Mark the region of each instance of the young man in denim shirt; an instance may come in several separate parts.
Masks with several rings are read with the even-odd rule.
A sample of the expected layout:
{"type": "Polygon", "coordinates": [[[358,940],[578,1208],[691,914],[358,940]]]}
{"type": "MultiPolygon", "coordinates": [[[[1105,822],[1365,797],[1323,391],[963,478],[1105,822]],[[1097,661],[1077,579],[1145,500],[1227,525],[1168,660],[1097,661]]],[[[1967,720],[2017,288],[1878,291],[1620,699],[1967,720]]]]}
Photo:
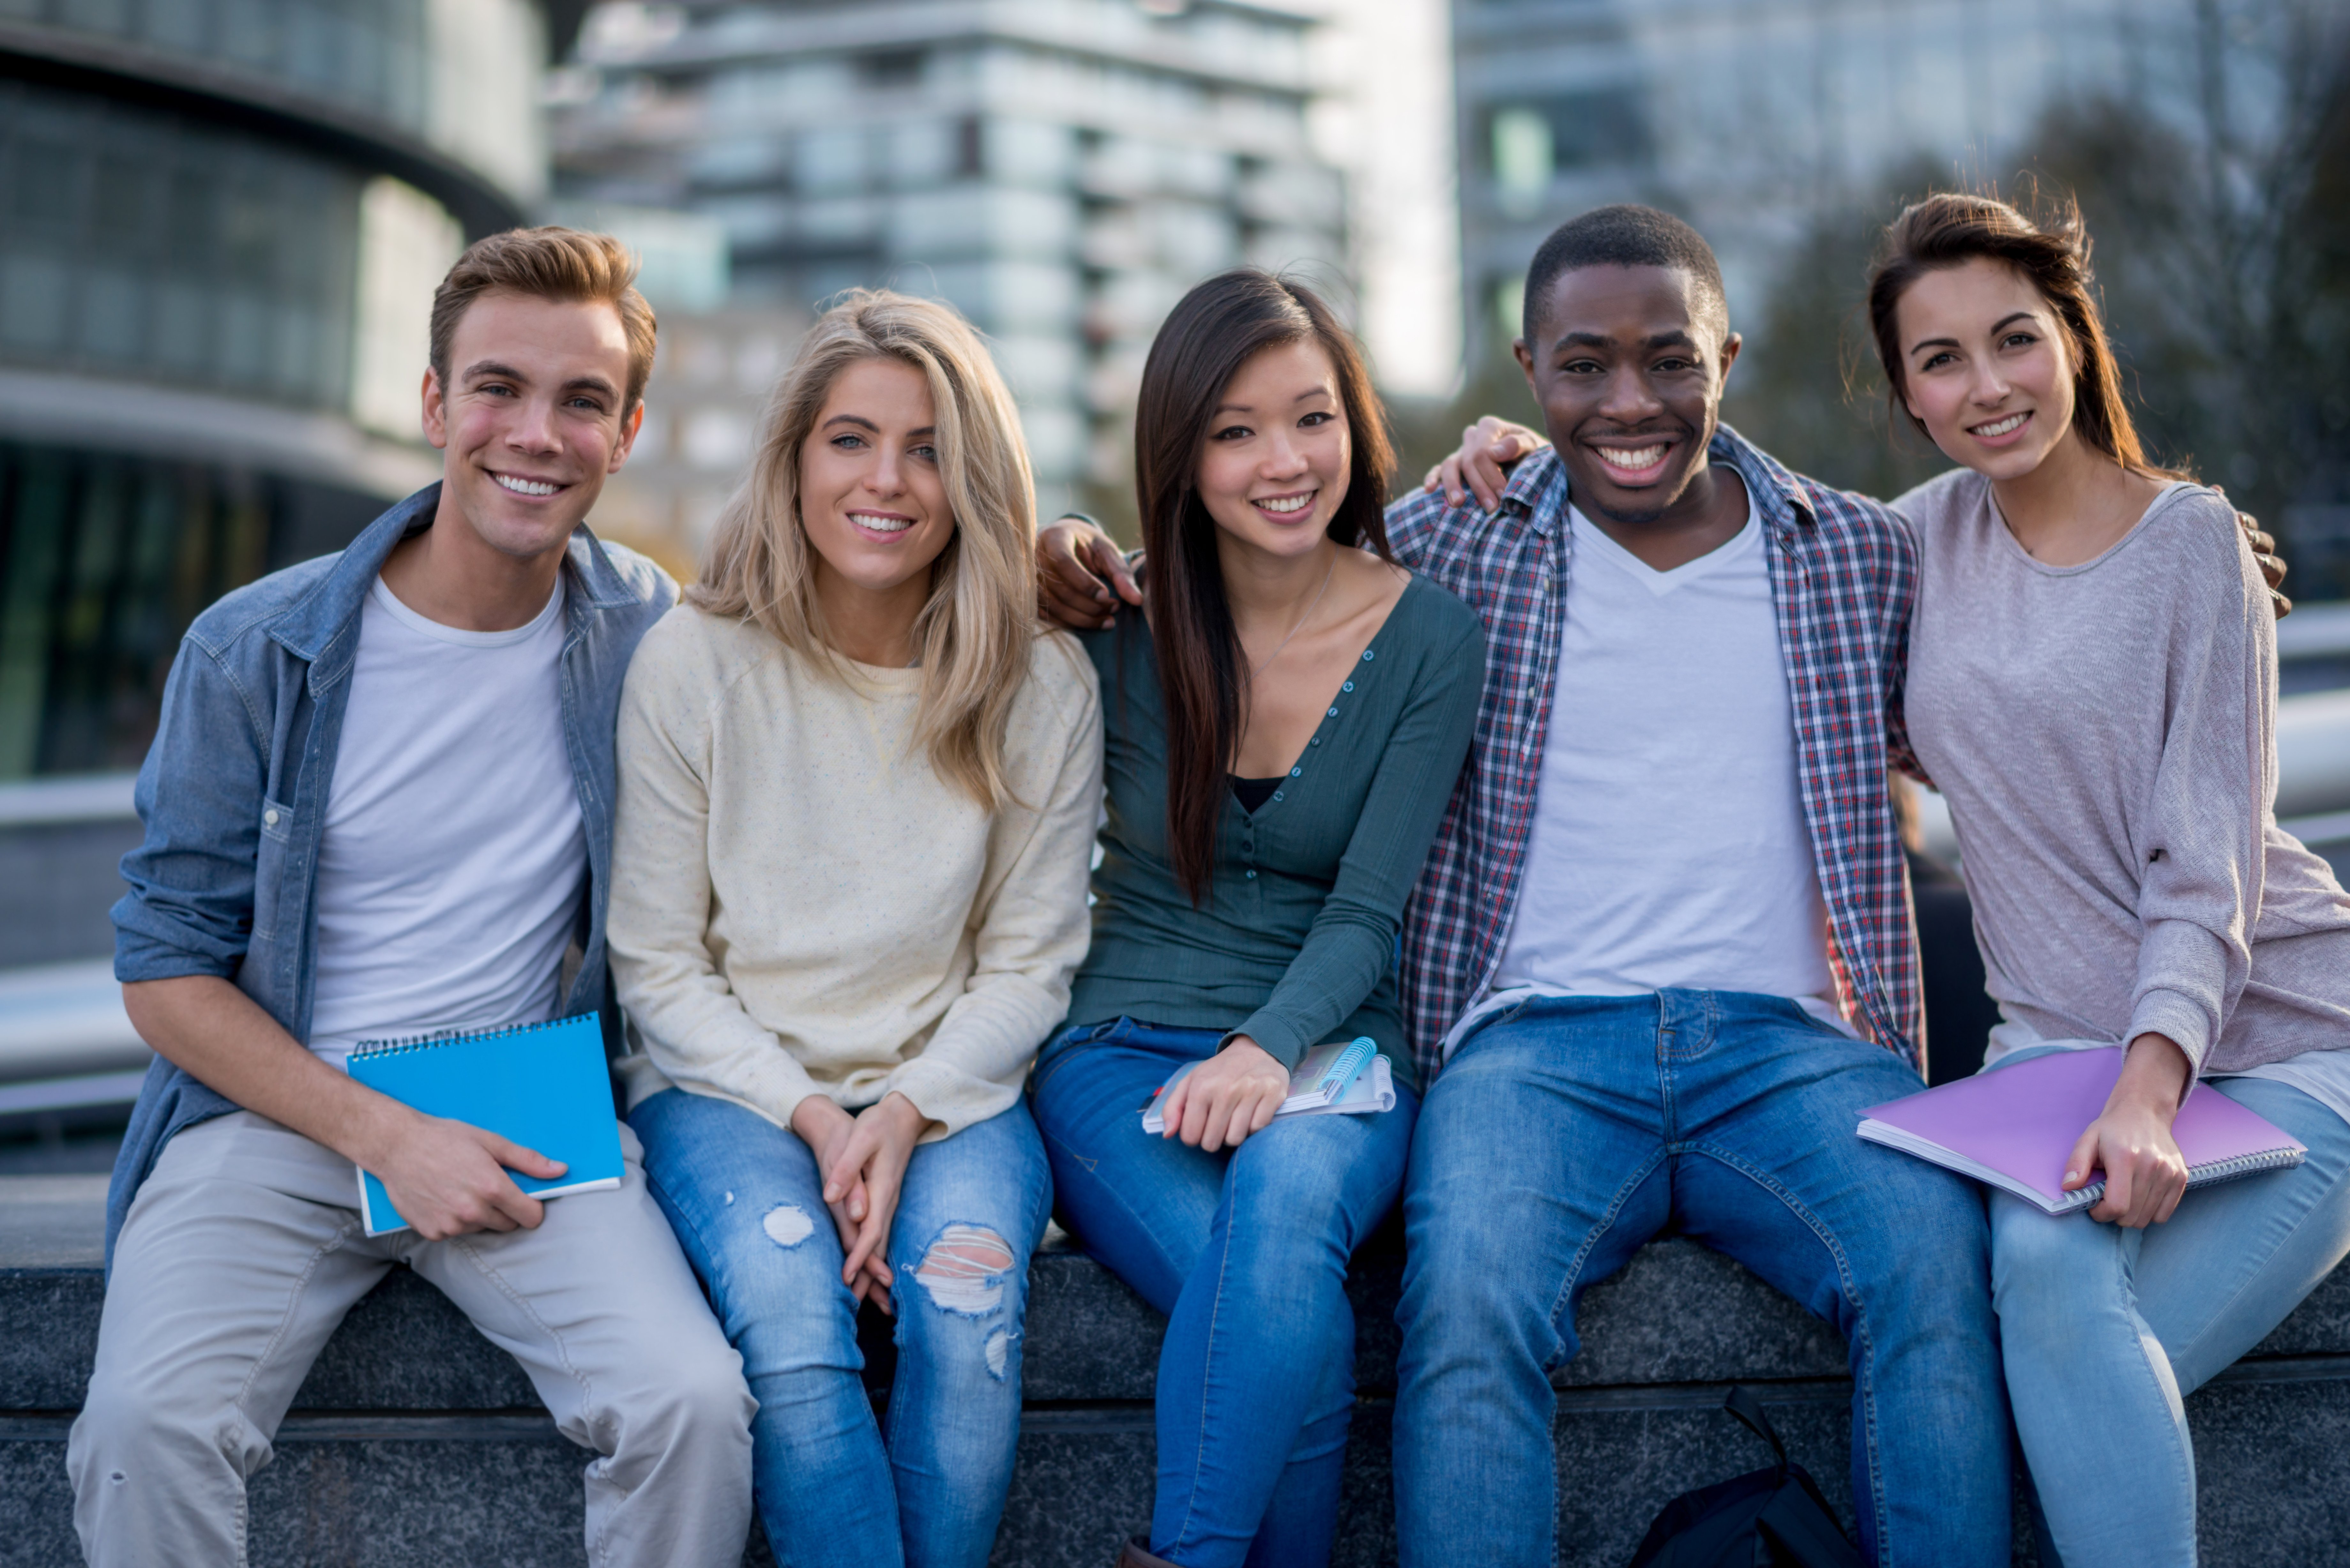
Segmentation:
{"type": "Polygon", "coordinates": [[[443,480],[390,510],[345,550],[240,588],[200,616],[182,643],[136,796],[147,836],[122,867],[131,890],[113,909],[127,1011],[157,1054],[118,1165],[109,1207],[109,1286],[93,1378],[68,1450],[81,1543],[92,1564],[242,1563],[249,1533],[244,1490],[307,1372],[345,1313],[397,1262],[416,1268],[520,1362],[567,1437],[598,1454],[586,1471],[588,1558],[598,1563],[738,1564],[750,1517],[749,1391],[647,1187],[629,1129],[620,1189],[535,1201],[506,1173],[557,1176],[560,1166],[480,1128],[417,1113],[349,1079],[340,1063],[358,1039],[504,1026],[608,1008],[605,950],[616,703],[632,648],[675,598],[675,585],[639,556],[598,543],[581,524],[638,431],[655,328],[625,251],[608,238],[549,228],[494,235],[465,253],[436,295],[422,423],[445,457],[443,480]],[[357,1212],[355,1164],[380,1177],[411,1229],[369,1239],[357,1212]]]}

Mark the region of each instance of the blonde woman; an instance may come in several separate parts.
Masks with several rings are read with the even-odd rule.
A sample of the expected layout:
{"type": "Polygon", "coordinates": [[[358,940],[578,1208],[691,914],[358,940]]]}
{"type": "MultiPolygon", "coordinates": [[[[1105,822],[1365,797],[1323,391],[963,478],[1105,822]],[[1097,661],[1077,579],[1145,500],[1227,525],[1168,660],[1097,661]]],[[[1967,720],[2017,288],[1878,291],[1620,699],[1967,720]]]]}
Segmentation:
{"type": "Polygon", "coordinates": [[[946,306],[889,293],[858,293],[818,321],[775,395],[749,481],[719,524],[700,586],[641,642],[621,702],[611,947],[619,992],[640,1048],[621,1065],[651,1188],[701,1277],[760,1405],[754,1428],[755,1501],[777,1559],[793,1564],[983,1564],[1014,1466],[1026,1263],[1051,1211],[1048,1166],[1021,1087],[1087,947],[1087,875],[1100,787],[1099,712],[1092,668],[1064,637],[1036,631],[1031,481],[1011,399],[975,332],[946,306]],[[896,1314],[899,1363],[883,1430],[863,1390],[854,1318],[865,1299],[896,1314]]]}

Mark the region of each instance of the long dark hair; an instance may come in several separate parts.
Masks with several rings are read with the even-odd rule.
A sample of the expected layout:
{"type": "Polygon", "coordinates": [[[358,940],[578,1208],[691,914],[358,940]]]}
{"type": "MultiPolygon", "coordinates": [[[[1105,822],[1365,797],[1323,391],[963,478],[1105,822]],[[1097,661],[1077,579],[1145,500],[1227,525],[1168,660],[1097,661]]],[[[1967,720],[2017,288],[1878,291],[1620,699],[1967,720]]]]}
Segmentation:
{"type": "Polygon", "coordinates": [[[1926,274],[1982,257],[2007,264],[2030,280],[2064,325],[2075,369],[2074,426],[2086,444],[2134,473],[2158,480],[2189,477],[2149,462],[2133,424],[2094,289],[2090,241],[2074,202],[2066,198],[2037,222],[2007,202],[1984,195],[1944,192],[1910,205],[1886,228],[1870,275],[1868,298],[1870,319],[1894,413],[1926,430],[1906,404],[1906,368],[1898,338],[1897,306],[1908,287],[1926,274]]]}
{"type": "Polygon", "coordinates": [[[1229,769],[1248,710],[1242,651],[1221,572],[1214,524],[1196,490],[1197,471],[1214,409],[1227,386],[1250,357],[1269,347],[1312,339],[1328,355],[1336,374],[1353,452],[1347,488],[1326,531],[1341,546],[1365,545],[1392,562],[1383,521],[1393,455],[1386,419],[1353,339],[1326,304],[1303,285],[1252,267],[1212,276],[1189,292],[1170,315],[1153,341],[1141,379],[1136,422],[1138,497],[1148,563],[1144,588],[1169,738],[1168,841],[1177,881],[1195,906],[1204,902],[1211,881],[1229,769]]]}

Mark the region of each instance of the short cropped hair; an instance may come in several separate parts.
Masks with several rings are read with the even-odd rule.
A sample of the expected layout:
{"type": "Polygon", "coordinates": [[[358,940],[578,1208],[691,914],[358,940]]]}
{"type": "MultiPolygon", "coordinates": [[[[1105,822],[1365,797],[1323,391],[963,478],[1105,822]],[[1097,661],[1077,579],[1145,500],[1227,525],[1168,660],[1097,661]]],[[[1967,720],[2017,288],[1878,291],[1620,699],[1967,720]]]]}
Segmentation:
{"type": "Polygon", "coordinates": [[[1523,299],[1522,333],[1531,348],[1557,278],[1569,272],[1599,265],[1666,267],[1686,270],[1717,312],[1725,336],[1729,326],[1726,295],[1717,258],[1705,239],[1685,221],[1653,207],[1626,203],[1594,208],[1561,225],[1545,239],[1530,264],[1523,299]]]}
{"type": "Polygon", "coordinates": [[[449,383],[452,344],[457,325],[472,304],[484,293],[505,292],[559,302],[611,304],[619,312],[629,349],[629,373],[621,411],[624,418],[638,403],[653,367],[657,321],[652,308],[633,286],[639,266],[636,259],[616,237],[556,226],[511,229],[476,241],[464,251],[436,290],[431,317],[430,362],[445,390],[449,383]]]}

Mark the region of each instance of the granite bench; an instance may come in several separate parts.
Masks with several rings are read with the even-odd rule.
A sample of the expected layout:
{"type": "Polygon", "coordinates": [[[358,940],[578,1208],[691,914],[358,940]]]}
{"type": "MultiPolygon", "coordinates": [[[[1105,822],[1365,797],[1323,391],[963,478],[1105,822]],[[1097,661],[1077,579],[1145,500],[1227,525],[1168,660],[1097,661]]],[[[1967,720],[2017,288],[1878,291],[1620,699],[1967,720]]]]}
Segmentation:
{"type": "MultiPolygon", "coordinates": [[[[582,1453],[558,1438],[522,1375],[428,1286],[399,1270],[355,1311],[311,1374],[252,1493],[255,1565],[578,1565],[582,1453]]],[[[1586,1299],[1583,1355],[1559,1378],[1560,1563],[1618,1568],[1658,1508],[1674,1493],[1766,1462],[1760,1445],[1717,1409],[1732,1381],[1757,1390],[1794,1452],[1848,1518],[1848,1384],[1840,1338],[1739,1267],[1685,1241],[1663,1240],[1586,1299]]],[[[1106,1272],[1057,1240],[1034,1264],[1019,1465],[993,1561],[1001,1564],[1107,1568],[1120,1536],[1149,1520],[1153,1448],[1149,1402],[1160,1320],[1106,1272]]],[[[2245,1362],[2189,1402],[2199,1449],[2205,1562],[2215,1566],[2350,1562],[2350,1489],[2340,1484],[2350,1431],[2350,1276],[2330,1281],[2245,1362]]],[[[0,1565],[56,1568],[78,1563],[63,1443],[85,1387],[102,1298],[99,1257],[101,1178],[19,1178],[0,1179],[0,1565]]],[[[1336,1563],[1357,1568],[1395,1561],[1388,1445],[1398,1337],[1392,1319],[1400,1261],[1388,1241],[1367,1250],[1349,1284],[1359,1319],[1359,1391],[1336,1563]]],[[[887,1340],[876,1338],[873,1380],[886,1387],[887,1340]]],[[[745,1562],[771,1562],[755,1531],[745,1562]]],[[[2018,1531],[2018,1563],[2032,1561],[2029,1531],[2018,1531]]]]}

